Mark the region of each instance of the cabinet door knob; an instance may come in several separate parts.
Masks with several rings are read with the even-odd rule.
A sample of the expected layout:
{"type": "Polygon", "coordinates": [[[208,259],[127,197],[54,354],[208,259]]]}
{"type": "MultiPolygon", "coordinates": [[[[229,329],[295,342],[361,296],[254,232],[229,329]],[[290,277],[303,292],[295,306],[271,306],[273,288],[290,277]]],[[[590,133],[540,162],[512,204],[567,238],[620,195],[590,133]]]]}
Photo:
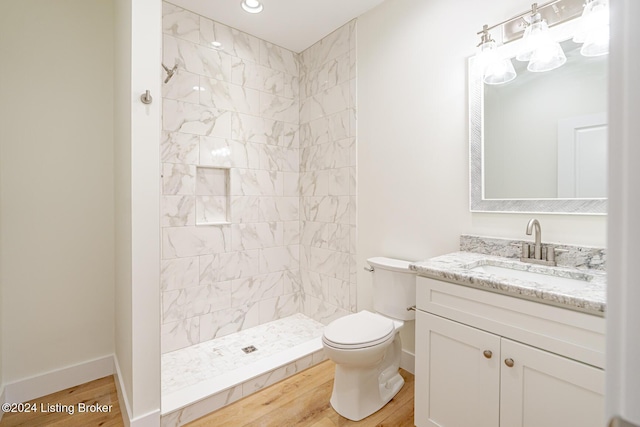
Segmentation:
{"type": "Polygon", "coordinates": [[[485,350],[483,353],[484,357],[488,359],[490,359],[492,356],[492,351],[488,350],[485,350]]]}
{"type": "Polygon", "coordinates": [[[504,364],[509,367],[513,367],[514,365],[514,360],[510,358],[506,358],[504,362],[506,363],[504,364]]]}

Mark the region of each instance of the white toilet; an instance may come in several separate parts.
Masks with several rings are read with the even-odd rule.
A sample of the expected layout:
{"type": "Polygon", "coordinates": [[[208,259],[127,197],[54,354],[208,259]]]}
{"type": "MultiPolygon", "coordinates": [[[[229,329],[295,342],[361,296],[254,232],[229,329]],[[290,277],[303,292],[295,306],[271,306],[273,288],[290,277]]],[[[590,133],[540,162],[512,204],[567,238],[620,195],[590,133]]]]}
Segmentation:
{"type": "Polygon", "coordinates": [[[336,363],[333,392],[330,401],[333,408],[342,416],[354,421],[358,421],[376,412],[389,402],[402,388],[404,381],[398,372],[402,348],[399,331],[403,326],[405,320],[414,320],[415,313],[406,309],[415,305],[415,274],[409,270],[409,262],[390,258],[376,257],[367,260],[373,270],[373,297],[375,313],[363,311],[337,319],[325,327],[323,338],[323,344],[326,355],[336,363]]]}

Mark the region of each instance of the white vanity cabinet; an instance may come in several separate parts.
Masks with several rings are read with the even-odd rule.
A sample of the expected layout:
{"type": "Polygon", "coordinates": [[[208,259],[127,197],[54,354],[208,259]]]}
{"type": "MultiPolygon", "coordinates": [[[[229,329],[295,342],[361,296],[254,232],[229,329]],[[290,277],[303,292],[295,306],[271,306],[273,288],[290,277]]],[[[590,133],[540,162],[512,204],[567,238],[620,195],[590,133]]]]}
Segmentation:
{"type": "Polygon", "coordinates": [[[574,427],[604,426],[604,318],[468,287],[420,277],[417,284],[415,422],[417,427],[574,427]]]}
{"type": "Polygon", "coordinates": [[[503,338],[501,338],[501,360],[513,360],[513,367],[508,367],[503,363],[501,368],[500,407],[500,426],[568,426],[599,427],[604,425],[604,370],[539,349],[503,338]]]}

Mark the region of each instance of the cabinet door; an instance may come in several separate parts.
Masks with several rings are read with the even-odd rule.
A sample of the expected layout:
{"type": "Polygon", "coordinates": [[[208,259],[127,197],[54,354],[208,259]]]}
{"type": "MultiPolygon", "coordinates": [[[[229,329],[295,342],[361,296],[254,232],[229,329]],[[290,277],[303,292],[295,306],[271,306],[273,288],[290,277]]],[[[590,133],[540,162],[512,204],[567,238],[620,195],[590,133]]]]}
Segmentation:
{"type": "Polygon", "coordinates": [[[419,427],[498,427],[499,418],[500,338],[495,335],[423,312],[416,311],[416,349],[415,424],[419,427]]]}
{"type": "Polygon", "coordinates": [[[503,338],[501,345],[502,362],[501,379],[500,425],[511,427],[568,427],[572,426],[589,427],[604,426],[604,371],[594,367],[538,349],[503,338]],[[514,362],[511,368],[505,363],[509,358],[514,362]]]}

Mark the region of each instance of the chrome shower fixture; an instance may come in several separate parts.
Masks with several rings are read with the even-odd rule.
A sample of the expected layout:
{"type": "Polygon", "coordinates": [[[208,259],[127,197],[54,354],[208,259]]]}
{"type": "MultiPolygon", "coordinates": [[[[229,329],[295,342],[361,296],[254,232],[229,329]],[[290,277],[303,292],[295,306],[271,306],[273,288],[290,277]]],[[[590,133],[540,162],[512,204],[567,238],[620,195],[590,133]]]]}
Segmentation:
{"type": "Polygon", "coordinates": [[[177,71],[178,67],[178,66],[177,62],[172,69],[170,69],[162,63],[162,66],[167,73],[167,76],[164,81],[165,84],[169,82],[169,81],[177,71]]]}

